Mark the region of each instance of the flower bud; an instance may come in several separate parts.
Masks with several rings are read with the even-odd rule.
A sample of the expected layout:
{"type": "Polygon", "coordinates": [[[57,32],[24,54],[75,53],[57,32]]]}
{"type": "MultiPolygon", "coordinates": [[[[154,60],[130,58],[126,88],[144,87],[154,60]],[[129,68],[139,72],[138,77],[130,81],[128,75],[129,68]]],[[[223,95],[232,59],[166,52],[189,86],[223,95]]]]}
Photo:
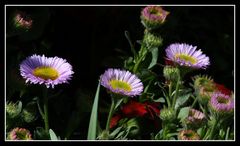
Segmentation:
{"type": "Polygon", "coordinates": [[[22,115],[25,122],[29,123],[35,120],[36,118],[37,111],[36,104],[35,102],[31,102],[27,104],[27,105],[23,110],[22,115]]]}
{"type": "Polygon", "coordinates": [[[179,69],[176,67],[169,66],[165,66],[163,70],[163,74],[166,80],[167,80],[171,81],[176,82],[180,73],[179,69]]]}
{"type": "Polygon", "coordinates": [[[142,23],[146,28],[152,30],[150,29],[155,29],[162,25],[165,21],[166,17],[170,13],[162,9],[162,7],[158,6],[148,6],[144,8],[141,12],[141,17],[140,17],[142,21],[142,23]]]}
{"type": "Polygon", "coordinates": [[[184,124],[193,129],[196,129],[200,127],[204,124],[206,123],[206,116],[204,115],[205,114],[195,109],[190,109],[188,117],[184,120],[184,124]]]}
{"type": "Polygon", "coordinates": [[[178,135],[178,139],[181,140],[200,140],[200,137],[195,131],[191,130],[181,130],[178,135]]]}
{"type": "Polygon", "coordinates": [[[22,103],[23,102],[19,101],[15,103],[10,102],[7,104],[6,109],[7,116],[9,116],[11,118],[15,118],[16,117],[21,113],[22,109],[22,103]]]}
{"type": "Polygon", "coordinates": [[[32,140],[32,136],[29,130],[25,129],[26,128],[22,128],[16,127],[18,128],[15,128],[9,132],[7,139],[10,140],[32,140]]]}
{"type": "Polygon", "coordinates": [[[204,76],[195,76],[194,79],[194,85],[195,93],[197,97],[199,102],[203,105],[207,105],[208,102],[210,98],[212,93],[213,93],[215,89],[216,91],[216,87],[214,82],[210,77],[206,76],[202,75],[204,76]]]}
{"type": "Polygon", "coordinates": [[[148,48],[159,47],[162,43],[162,38],[161,37],[151,33],[147,30],[145,30],[143,41],[143,42],[146,46],[148,48]]]}
{"type": "Polygon", "coordinates": [[[174,121],[176,117],[175,113],[173,109],[172,109],[165,108],[161,110],[160,117],[163,121],[169,122],[174,121]]]}
{"type": "Polygon", "coordinates": [[[218,92],[214,92],[211,96],[211,98],[209,102],[210,111],[216,116],[221,117],[227,117],[225,116],[229,115],[233,114],[234,106],[234,100],[232,96],[223,94],[224,93],[218,92]]]}
{"type": "Polygon", "coordinates": [[[20,11],[16,11],[13,18],[13,22],[16,29],[20,29],[28,31],[30,29],[31,29],[33,22],[33,21],[28,15],[27,16],[25,12],[20,11]]]}

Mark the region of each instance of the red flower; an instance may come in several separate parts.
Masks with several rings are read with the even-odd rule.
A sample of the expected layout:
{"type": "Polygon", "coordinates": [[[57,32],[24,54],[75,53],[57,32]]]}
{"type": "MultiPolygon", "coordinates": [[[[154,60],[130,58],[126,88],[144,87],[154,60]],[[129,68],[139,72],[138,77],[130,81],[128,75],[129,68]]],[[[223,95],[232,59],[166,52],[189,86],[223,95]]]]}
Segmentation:
{"type": "Polygon", "coordinates": [[[215,83],[217,90],[224,94],[229,95],[231,95],[231,90],[228,89],[223,85],[215,83]]]}
{"type": "Polygon", "coordinates": [[[118,122],[118,121],[123,117],[119,114],[116,115],[111,118],[110,124],[110,128],[112,128],[116,126],[118,122]]]}
{"type": "Polygon", "coordinates": [[[145,104],[141,103],[131,100],[131,101],[128,102],[128,103],[123,106],[121,110],[124,115],[128,117],[140,116],[141,117],[147,113],[147,109],[145,108],[145,104]]]}
{"type": "Polygon", "coordinates": [[[110,128],[116,126],[119,120],[125,117],[131,118],[132,117],[139,117],[150,116],[150,119],[154,120],[155,116],[158,116],[160,113],[160,109],[158,109],[158,107],[159,103],[154,103],[146,102],[142,103],[132,100],[127,103],[128,104],[123,105],[121,109],[121,113],[114,116],[112,118],[110,122],[110,128]]]}

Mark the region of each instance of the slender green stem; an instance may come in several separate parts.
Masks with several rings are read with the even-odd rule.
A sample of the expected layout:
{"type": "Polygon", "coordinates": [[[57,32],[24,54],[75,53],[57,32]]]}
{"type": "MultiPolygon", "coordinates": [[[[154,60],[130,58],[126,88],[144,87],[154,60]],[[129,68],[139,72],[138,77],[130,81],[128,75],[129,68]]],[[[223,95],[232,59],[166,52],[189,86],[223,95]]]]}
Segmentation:
{"type": "Polygon", "coordinates": [[[174,109],[176,102],[176,100],[178,96],[180,83],[180,74],[178,74],[178,78],[176,86],[176,88],[175,92],[176,92],[174,96],[172,104],[172,108],[174,109]]]}
{"type": "Polygon", "coordinates": [[[44,121],[44,114],[41,108],[39,103],[39,99],[38,98],[37,103],[38,109],[41,116],[44,121]]]}
{"type": "Polygon", "coordinates": [[[110,121],[114,112],[115,102],[115,100],[113,96],[111,96],[111,106],[108,117],[106,125],[106,131],[109,131],[110,127],[110,121]]]}
{"type": "Polygon", "coordinates": [[[45,129],[47,133],[49,131],[49,127],[48,114],[48,103],[47,92],[47,88],[44,88],[44,93],[43,91],[44,95],[44,98],[43,96],[44,100],[44,108],[43,106],[44,110],[44,117],[45,129]]]}
{"type": "Polygon", "coordinates": [[[225,137],[225,140],[228,140],[229,136],[230,127],[228,127],[227,130],[225,137]]]}
{"type": "Polygon", "coordinates": [[[172,82],[170,80],[169,87],[169,96],[167,97],[166,98],[168,106],[169,107],[171,107],[171,102],[170,101],[172,93],[172,82]]]}
{"type": "Polygon", "coordinates": [[[192,109],[195,105],[197,101],[197,98],[193,96],[191,97],[195,98],[193,103],[192,103],[191,107],[192,109]]]}
{"type": "Polygon", "coordinates": [[[214,137],[215,132],[217,124],[217,121],[219,120],[215,119],[214,120],[213,125],[211,129],[210,135],[210,139],[211,141],[214,137]]]}

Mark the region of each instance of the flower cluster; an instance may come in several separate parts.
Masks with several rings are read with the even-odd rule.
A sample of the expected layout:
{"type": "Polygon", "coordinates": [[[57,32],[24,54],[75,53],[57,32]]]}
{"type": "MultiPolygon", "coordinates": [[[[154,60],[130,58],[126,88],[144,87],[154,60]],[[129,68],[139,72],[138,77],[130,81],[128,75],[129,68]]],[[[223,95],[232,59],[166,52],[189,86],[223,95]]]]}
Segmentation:
{"type": "MultiPolygon", "coordinates": [[[[165,10],[160,6],[147,6],[141,10],[140,20],[144,27],[144,33],[142,38],[139,42],[140,48],[134,45],[127,34],[126,36],[130,44],[133,56],[124,57],[124,66],[116,68],[108,66],[103,73],[98,76],[99,81],[94,99],[91,94],[86,96],[85,93],[80,95],[81,101],[81,109],[72,112],[69,124],[64,134],[64,139],[70,139],[71,134],[77,126],[80,120],[79,115],[91,113],[88,126],[84,125],[81,127],[88,127],[87,139],[88,140],[140,140],[144,139],[159,140],[229,140],[234,138],[234,114],[235,107],[234,92],[218,82],[215,82],[213,78],[207,74],[206,70],[210,68],[210,61],[214,63],[214,58],[208,57],[208,51],[190,43],[180,42],[174,43],[164,42],[162,35],[163,26],[168,19],[170,12],[165,10]],[[83,103],[85,97],[91,97],[87,101],[93,98],[92,106],[83,103]],[[165,64],[159,64],[160,59],[165,60],[165,64]],[[160,56],[162,51],[165,56],[160,56]],[[90,113],[88,108],[93,109],[90,113]]],[[[6,129],[7,133],[6,136],[7,140],[31,140],[35,139],[54,140],[60,140],[63,136],[53,132],[53,127],[58,131],[57,126],[50,121],[52,114],[57,113],[61,116],[61,112],[56,108],[49,108],[49,105],[55,103],[48,100],[58,97],[60,103],[65,95],[60,93],[64,90],[57,92],[55,86],[69,82],[72,78],[74,73],[72,65],[64,59],[57,56],[53,57],[47,57],[44,55],[37,55],[36,52],[31,55],[19,61],[20,82],[23,87],[13,94],[10,94],[11,88],[9,88],[9,96],[18,95],[21,100],[10,97],[6,105],[6,114],[7,120],[6,129]],[[32,128],[31,126],[39,124],[29,124],[40,118],[39,122],[44,126],[32,128]],[[49,109],[53,109],[57,111],[49,112],[49,109]]],[[[12,19],[15,29],[31,30],[33,26],[33,17],[21,11],[17,11],[12,19]]],[[[66,116],[70,112],[64,108],[66,116]]],[[[12,34],[7,37],[13,36],[17,34],[12,34]]],[[[16,58],[21,58],[23,54],[16,58]]]]}

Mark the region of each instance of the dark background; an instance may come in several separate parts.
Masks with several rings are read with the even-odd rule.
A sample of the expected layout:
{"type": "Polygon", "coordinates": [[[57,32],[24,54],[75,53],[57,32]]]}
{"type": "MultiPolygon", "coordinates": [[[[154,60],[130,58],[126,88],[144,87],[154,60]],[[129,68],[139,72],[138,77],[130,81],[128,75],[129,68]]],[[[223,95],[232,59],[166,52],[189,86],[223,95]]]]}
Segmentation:
{"type": "MultiPolygon", "coordinates": [[[[73,67],[74,75],[69,85],[59,85],[54,90],[64,89],[63,94],[50,102],[52,110],[50,112],[50,126],[63,137],[66,135],[65,129],[60,127],[66,126],[73,131],[71,139],[85,139],[92,103],[99,77],[108,67],[123,67],[123,58],[131,55],[130,47],[127,40],[124,35],[124,31],[129,31],[132,41],[135,42],[137,51],[140,45],[137,45],[136,40],[142,40],[144,28],[140,21],[140,12],[144,6],[89,6],[69,7],[65,6],[63,7],[7,7],[7,20],[10,21],[11,15],[16,9],[25,11],[35,18],[34,24],[36,24],[30,32],[12,37],[7,40],[7,66],[10,68],[16,68],[17,78],[22,82],[18,70],[20,61],[33,54],[44,54],[47,56],[57,56],[66,59],[73,67]]],[[[217,83],[223,84],[228,88],[233,90],[234,84],[233,72],[234,68],[234,12],[233,7],[229,6],[165,6],[164,9],[170,12],[166,22],[162,28],[161,33],[164,40],[163,45],[160,49],[158,62],[164,65],[165,48],[172,43],[178,42],[181,43],[186,43],[198,46],[210,59],[211,64],[206,70],[197,72],[210,75],[217,83]]],[[[101,104],[107,108],[107,103],[103,100],[101,104]]],[[[107,119],[100,115],[100,121],[107,119]]],[[[107,101],[107,96],[101,98],[107,101]]],[[[11,27],[9,23],[8,33],[11,27]]],[[[99,109],[104,112],[106,109],[99,109]]],[[[19,94],[15,93],[13,95],[17,96],[19,94]]],[[[157,72],[159,75],[163,72],[157,72]]]]}

